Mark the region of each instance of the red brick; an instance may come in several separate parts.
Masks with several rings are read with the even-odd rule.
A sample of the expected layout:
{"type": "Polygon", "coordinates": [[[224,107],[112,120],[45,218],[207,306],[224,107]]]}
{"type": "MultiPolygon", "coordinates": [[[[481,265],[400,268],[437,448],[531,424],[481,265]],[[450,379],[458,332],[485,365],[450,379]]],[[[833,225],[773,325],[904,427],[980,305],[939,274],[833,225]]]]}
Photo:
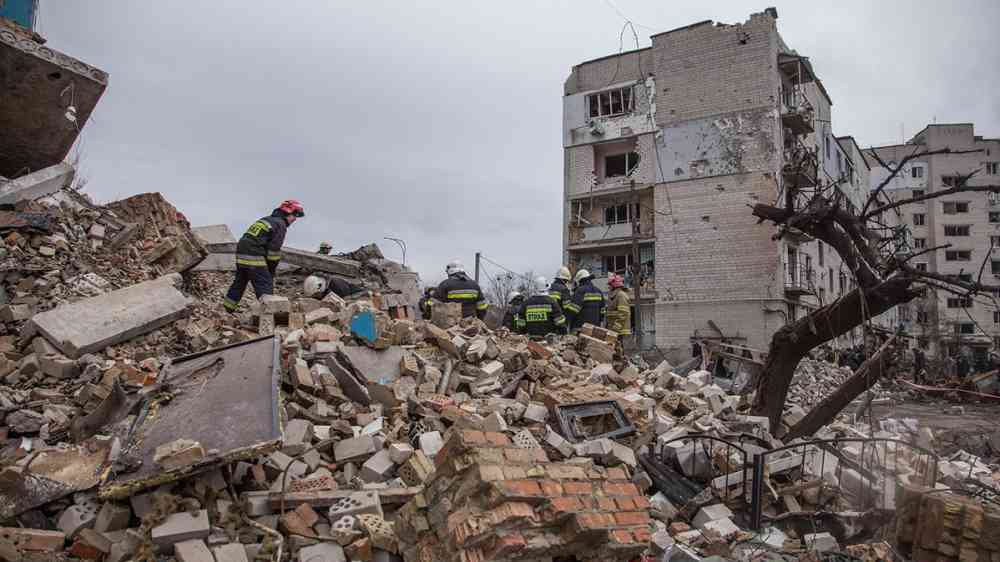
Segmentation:
{"type": "Polygon", "coordinates": [[[496,559],[511,555],[524,549],[527,545],[527,543],[522,535],[516,532],[512,532],[501,536],[497,537],[493,545],[493,549],[491,554],[490,559],[496,559]]]}
{"type": "Polygon", "coordinates": [[[465,430],[461,432],[463,442],[467,445],[483,445],[487,443],[486,435],[483,432],[474,430],[465,430]]]}
{"type": "Polygon", "coordinates": [[[522,502],[508,502],[495,509],[490,513],[490,517],[494,525],[499,525],[512,520],[519,521],[529,520],[533,521],[537,519],[536,513],[530,504],[522,502]]]}
{"type": "Polygon", "coordinates": [[[592,485],[588,482],[579,482],[567,481],[562,484],[565,494],[572,495],[589,495],[593,493],[592,485]]]}
{"type": "Polygon", "coordinates": [[[620,525],[641,525],[648,524],[650,521],[649,515],[644,512],[619,512],[614,514],[615,521],[620,525]]]}
{"type": "Polygon", "coordinates": [[[514,497],[537,497],[542,495],[542,491],[536,480],[507,480],[505,481],[497,482],[498,487],[504,495],[514,497]]]}
{"type": "Polygon", "coordinates": [[[505,435],[501,433],[495,432],[485,432],[484,437],[487,442],[493,445],[498,446],[506,446],[511,445],[510,439],[505,435]]]}
{"type": "Polygon", "coordinates": [[[612,499],[603,497],[597,497],[596,500],[597,505],[597,509],[604,511],[615,511],[617,508],[615,503],[612,499]]]}
{"type": "Polygon", "coordinates": [[[691,530],[690,526],[684,522],[674,521],[668,526],[668,530],[671,535],[676,535],[691,530]]]}
{"type": "Polygon", "coordinates": [[[633,537],[631,532],[627,530],[620,529],[612,531],[612,536],[615,541],[619,543],[626,544],[631,544],[633,541],[633,537]]]}
{"type": "Polygon", "coordinates": [[[619,497],[615,499],[615,501],[619,510],[626,511],[631,511],[636,509],[633,499],[628,497],[619,497]]]}
{"type": "Polygon", "coordinates": [[[533,455],[529,450],[525,449],[512,448],[510,449],[504,449],[504,456],[509,462],[521,464],[528,464],[532,463],[533,455]]]}
{"type": "Polygon", "coordinates": [[[567,496],[554,498],[549,502],[556,518],[563,515],[576,513],[582,510],[582,503],[576,498],[567,496]]]}
{"type": "Polygon", "coordinates": [[[608,495],[631,496],[635,496],[640,495],[640,492],[634,483],[621,483],[609,482],[604,485],[605,490],[608,495]]]}
{"type": "Polygon", "coordinates": [[[544,495],[551,497],[561,496],[563,493],[563,488],[558,482],[548,479],[542,479],[537,481],[544,495]]]}
{"type": "Polygon", "coordinates": [[[528,449],[532,452],[533,461],[539,463],[548,463],[550,460],[544,450],[540,448],[535,449],[528,449]]]}
{"type": "Polygon", "coordinates": [[[643,510],[647,510],[651,508],[651,504],[649,500],[644,496],[638,496],[631,498],[635,504],[637,509],[643,510]]]}
{"type": "Polygon", "coordinates": [[[648,527],[638,527],[631,530],[635,538],[636,542],[644,544],[648,544],[651,540],[651,534],[648,527]]]}
{"type": "Polygon", "coordinates": [[[615,524],[615,519],[610,514],[602,513],[588,513],[578,513],[575,518],[577,526],[582,530],[598,530],[612,528],[615,524]]]}

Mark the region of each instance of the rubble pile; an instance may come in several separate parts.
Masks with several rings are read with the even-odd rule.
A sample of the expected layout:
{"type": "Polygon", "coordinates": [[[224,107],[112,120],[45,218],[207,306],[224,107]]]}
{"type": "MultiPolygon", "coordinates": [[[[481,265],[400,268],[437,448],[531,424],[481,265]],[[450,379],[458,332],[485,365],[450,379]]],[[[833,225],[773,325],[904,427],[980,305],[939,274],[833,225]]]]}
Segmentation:
{"type": "Polygon", "coordinates": [[[69,191],[21,207],[23,225],[0,228],[5,246],[0,402],[4,451],[0,477],[0,559],[25,560],[57,556],[99,560],[403,560],[407,562],[514,560],[697,560],[713,555],[741,560],[809,558],[837,552],[876,559],[889,545],[866,539],[887,529],[912,551],[947,556],[950,543],[997,555],[985,533],[973,534],[975,509],[923,536],[912,529],[953,500],[947,493],[925,494],[936,486],[995,488],[994,468],[966,453],[939,460],[886,438],[933,448],[933,434],[909,420],[880,420],[877,428],[839,422],[825,427],[815,437],[826,441],[783,443],[778,436],[851,373],[817,361],[804,361],[796,374],[781,429],[749,413],[750,397],[704,370],[638,364],[621,354],[615,333],[588,324],[576,335],[533,339],[462,317],[457,305],[436,304],[430,322],[411,318],[399,296],[410,289],[392,281],[404,271],[367,246],[330,267],[355,267],[367,289],[345,300],[332,293],[319,300],[300,294],[301,271],[278,276],[277,295],[249,303],[239,315],[224,314],[217,302],[231,275],[194,267],[206,254],[181,215],[156,193],[100,207],[69,191]],[[912,506],[905,521],[887,522],[903,502],[912,506]],[[755,473],[764,476],[754,506],[755,473]]]}

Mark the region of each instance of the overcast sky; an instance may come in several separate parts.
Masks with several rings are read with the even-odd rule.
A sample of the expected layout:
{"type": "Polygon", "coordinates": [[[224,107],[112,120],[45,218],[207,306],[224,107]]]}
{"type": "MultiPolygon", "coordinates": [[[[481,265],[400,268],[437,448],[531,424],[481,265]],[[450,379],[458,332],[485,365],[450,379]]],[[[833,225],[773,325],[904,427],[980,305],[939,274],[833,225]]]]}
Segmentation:
{"type": "Polygon", "coordinates": [[[553,275],[560,258],[563,167],[561,140],[562,85],[574,63],[617,52],[624,14],[637,24],[641,46],[649,45],[649,35],[707,19],[733,24],[770,5],[777,5],[779,31],[790,46],[810,58],[834,101],[834,133],[854,135],[862,147],[897,142],[932,122],[974,122],[977,134],[1000,137],[1000,3],[993,0],[944,2],[881,1],[707,2],[616,0],[385,2],[218,0],[190,3],[119,0],[42,0],[39,29],[52,46],[111,73],[109,87],[84,130],[81,147],[88,190],[100,203],[146,191],[160,191],[196,225],[227,223],[238,237],[250,222],[270,211],[282,198],[302,200],[308,215],[289,230],[289,244],[308,249],[327,238],[341,252],[375,240],[389,257],[399,260],[399,249],[383,236],[401,237],[408,243],[407,262],[428,281],[440,279],[445,262],[458,257],[471,269],[475,251],[513,269],[553,275]]]}

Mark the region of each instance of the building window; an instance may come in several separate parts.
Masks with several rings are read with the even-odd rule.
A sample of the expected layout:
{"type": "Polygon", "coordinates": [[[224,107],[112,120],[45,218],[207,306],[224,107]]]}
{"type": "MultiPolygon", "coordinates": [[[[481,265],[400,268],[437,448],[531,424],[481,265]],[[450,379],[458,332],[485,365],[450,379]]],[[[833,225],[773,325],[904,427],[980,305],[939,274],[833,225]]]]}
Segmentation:
{"type": "Polygon", "coordinates": [[[918,324],[927,324],[929,319],[927,311],[923,309],[918,309],[917,311],[916,320],[918,324]]]}
{"type": "Polygon", "coordinates": [[[822,241],[818,241],[818,263],[819,267],[824,267],[824,245],[822,241]]]}
{"type": "Polygon", "coordinates": [[[923,178],[923,174],[924,170],[923,167],[917,166],[915,166],[911,168],[911,177],[914,178],[923,178]]]}
{"type": "Polygon", "coordinates": [[[842,296],[843,292],[844,294],[846,282],[846,277],[845,275],[842,271],[839,275],[839,292],[842,296]]]}
{"type": "Polygon", "coordinates": [[[994,248],[1000,248],[1000,235],[991,235],[990,238],[991,246],[994,248]]]}
{"type": "Polygon", "coordinates": [[[626,87],[588,95],[589,116],[592,118],[597,117],[605,117],[623,114],[633,110],[633,96],[631,87],[626,87]]]}
{"type": "Polygon", "coordinates": [[[1000,203],[1000,193],[994,192],[988,192],[987,195],[989,203],[993,205],[1000,203]]]}
{"type": "Polygon", "coordinates": [[[632,173],[637,166],[639,161],[639,157],[638,153],[632,152],[620,154],[605,156],[604,162],[605,164],[605,178],[626,176],[632,173]]]}
{"type": "Polygon", "coordinates": [[[834,276],[832,267],[828,269],[828,283],[829,291],[832,295],[834,292],[834,276]]]}
{"type": "Polygon", "coordinates": [[[954,334],[969,335],[975,333],[975,327],[973,323],[954,323],[954,334]]]}
{"type": "Polygon", "coordinates": [[[943,202],[943,210],[944,214],[952,214],[969,213],[969,202],[958,202],[952,201],[950,202],[943,202]]]}
{"type": "Polygon", "coordinates": [[[824,137],[825,141],[825,151],[826,159],[830,159],[831,157],[831,144],[829,135],[824,137]]]}
{"type": "Polygon", "coordinates": [[[995,349],[1000,349],[1000,336],[995,336],[992,338],[994,350],[995,349]]]}
{"type": "Polygon", "coordinates": [[[944,236],[970,236],[970,225],[944,225],[944,236]]]}
{"type": "Polygon", "coordinates": [[[916,190],[912,190],[912,198],[916,198],[924,196],[925,192],[925,190],[918,190],[914,189],[916,190]]]}
{"type": "Polygon", "coordinates": [[[953,297],[947,299],[947,308],[972,308],[972,302],[971,298],[961,297],[953,297]]]}
{"type": "Polygon", "coordinates": [[[633,259],[631,253],[622,255],[604,256],[605,273],[617,273],[621,274],[625,273],[628,267],[632,265],[633,259]]]}
{"type": "Polygon", "coordinates": [[[913,222],[914,226],[925,226],[926,216],[924,213],[914,213],[913,216],[913,222]]]}
{"type": "Polygon", "coordinates": [[[1000,261],[995,260],[991,260],[991,272],[996,275],[1000,275],[1000,261]]]}
{"type": "Polygon", "coordinates": [[[1000,175],[1000,170],[997,169],[1000,168],[1000,162],[986,162],[984,166],[985,170],[985,174],[990,175],[1000,175]]]}
{"type": "Polygon", "coordinates": [[[988,222],[993,223],[1000,223],[1000,212],[988,212],[988,222]]]}
{"type": "Polygon", "coordinates": [[[916,271],[917,270],[922,272],[926,272],[928,269],[928,264],[925,262],[920,262],[915,264],[916,271]]]}
{"type": "Polygon", "coordinates": [[[994,324],[1000,324],[1000,310],[994,310],[993,313],[993,320],[994,324]]]}
{"type": "Polygon", "coordinates": [[[927,246],[926,242],[926,238],[914,238],[913,243],[914,249],[925,249],[927,246]]]}
{"type": "Polygon", "coordinates": [[[945,253],[945,261],[971,261],[971,250],[947,250],[945,253]]]}
{"type": "Polygon", "coordinates": [[[623,204],[619,205],[606,207],[604,210],[604,220],[606,225],[623,224],[630,223],[633,217],[638,218],[638,204],[623,204]]]}
{"type": "Polygon", "coordinates": [[[942,182],[944,186],[951,187],[958,187],[959,177],[954,175],[950,176],[942,176],[942,182]]]}

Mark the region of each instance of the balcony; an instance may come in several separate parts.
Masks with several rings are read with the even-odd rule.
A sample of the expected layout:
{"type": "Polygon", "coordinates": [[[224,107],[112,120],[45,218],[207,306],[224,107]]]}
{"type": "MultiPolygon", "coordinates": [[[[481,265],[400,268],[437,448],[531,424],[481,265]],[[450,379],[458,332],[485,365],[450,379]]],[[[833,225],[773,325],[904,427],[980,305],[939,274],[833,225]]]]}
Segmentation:
{"type": "Polygon", "coordinates": [[[781,105],[780,109],[783,126],[789,129],[796,135],[804,135],[814,132],[814,109],[812,105],[800,89],[793,87],[782,87],[780,91],[781,105]]]}
{"type": "Polygon", "coordinates": [[[813,283],[814,275],[814,270],[802,264],[790,263],[784,263],[784,289],[786,296],[793,298],[797,298],[803,295],[810,294],[816,294],[813,283]]]}
{"type": "Polygon", "coordinates": [[[794,141],[783,150],[784,164],[781,171],[787,185],[797,188],[808,187],[814,187],[818,185],[818,162],[815,150],[807,147],[799,141],[794,141]]]}

